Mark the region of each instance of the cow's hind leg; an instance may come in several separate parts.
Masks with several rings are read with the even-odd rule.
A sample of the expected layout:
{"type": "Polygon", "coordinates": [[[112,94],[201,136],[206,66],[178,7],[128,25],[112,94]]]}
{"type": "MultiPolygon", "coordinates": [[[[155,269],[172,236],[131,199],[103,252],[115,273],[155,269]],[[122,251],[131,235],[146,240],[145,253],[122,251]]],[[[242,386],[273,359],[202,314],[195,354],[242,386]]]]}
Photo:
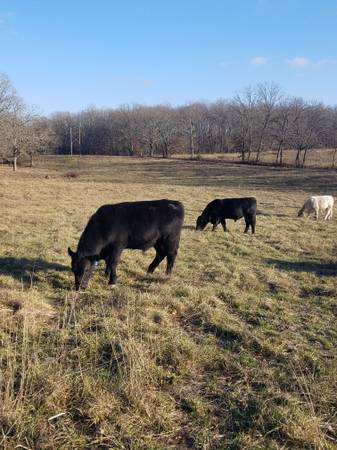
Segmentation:
{"type": "Polygon", "coordinates": [[[226,221],[224,218],[221,222],[221,224],[223,228],[224,232],[228,232],[229,231],[226,226],[226,221]]]}
{"type": "Polygon", "coordinates": [[[175,249],[170,250],[167,256],[167,262],[166,275],[170,275],[172,272],[172,271],[175,261],[177,254],[177,248],[173,248],[175,249]]]}
{"type": "Polygon", "coordinates": [[[166,275],[170,275],[172,271],[178,251],[179,245],[180,236],[176,237],[171,240],[168,240],[166,246],[167,244],[167,260],[166,275]]]}
{"type": "Polygon", "coordinates": [[[115,248],[114,248],[109,256],[106,261],[107,263],[106,272],[109,276],[109,285],[113,285],[116,284],[117,278],[116,270],[118,262],[119,262],[120,256],[123,249],[118,247],[117,247],[115,248]]]}
{"type": "Polygon", "coordinates": [[[250,223],[250,218],[247,216],[244,218],[246,226],[245,227],[244,233],[247,233],[249,229],[250,224],[251,222],[250,223]]]}
{"type": "Polygon", "coordinates": [[[329,208],[327,208],[326,207],[325,212],[324,220],[328,220],[329,214],[329,208]]]}
{"type": "Polygon", "coordinates": [[[148,268],[147,273],[153,273],[156,268],[157,268],[161,261],[165,258],[166,254],[166,253],[161,242],[157,242],[154,246],[155,250],[156,250],[156,254],[154,259],[151,263],[148,268]]]}
{"type": "Polygon", "coordinates": [[[253,234],[255,233],[256,217],[256,216],[254,213],[253,215],[249,215],[245,217],[245,221],[246,225],[244,232],[245,233],[247,233],[249,229],[250,226],[253,234]]]}
{"type": "Polygon", "coordinates": [[[326,211],[325,209],[326,213],[324,219],[325,220],[330,220],[332,216],[332,210],[330,206],[327,209],[326,207],[326,211]]]}
{"type": "Polygon", "coordinates": [[[255,234],[256,218],[256,216],[254,215],[251,220],[251,226],[252,234],[255,234]]]}

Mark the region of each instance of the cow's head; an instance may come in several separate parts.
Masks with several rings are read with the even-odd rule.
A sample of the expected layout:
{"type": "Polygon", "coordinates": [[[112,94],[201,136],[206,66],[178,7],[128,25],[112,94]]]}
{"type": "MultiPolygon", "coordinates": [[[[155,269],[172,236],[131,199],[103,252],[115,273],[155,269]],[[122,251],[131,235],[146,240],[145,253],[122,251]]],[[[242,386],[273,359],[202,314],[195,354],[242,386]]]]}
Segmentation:
{"type": "Polygon", "coordinates": [[[208,224],[208,220],[207,219],[204,215],[200,215],[197,219],[196,224],[196,230],[199,231],[203,230],[206,226],[208,224]]]}
{"type": "Polygon", "coordinates": [[[88,257],[83,257],[79,256],[77,252],[72,251],[70,247],[68,247],[68,253],[71,258],[71,267],[74,274],[75,280],[75,288],[77,292],[81,288],[86,289],[92,272],[92,268],[95,261],[91,261],[88,257]]]}

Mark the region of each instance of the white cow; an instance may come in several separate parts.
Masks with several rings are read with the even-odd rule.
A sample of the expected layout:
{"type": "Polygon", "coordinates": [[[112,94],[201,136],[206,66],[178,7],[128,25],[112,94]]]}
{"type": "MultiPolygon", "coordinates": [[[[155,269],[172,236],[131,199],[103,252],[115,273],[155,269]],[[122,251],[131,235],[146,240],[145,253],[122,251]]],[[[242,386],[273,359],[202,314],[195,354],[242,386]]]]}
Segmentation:
{"type": "Polygon", "coordinates": [[[305,211],[308,215],[311,213],[315,213],[316,220],[318,219],[320,211],[325,212],[324,220],[329,220],[332,218],[333,212],[334,198],[330,195],[324,195],[320,196],[311,196],[306,198],[303,206],[298,213],[298,217],[303,216],[305,211]]]}

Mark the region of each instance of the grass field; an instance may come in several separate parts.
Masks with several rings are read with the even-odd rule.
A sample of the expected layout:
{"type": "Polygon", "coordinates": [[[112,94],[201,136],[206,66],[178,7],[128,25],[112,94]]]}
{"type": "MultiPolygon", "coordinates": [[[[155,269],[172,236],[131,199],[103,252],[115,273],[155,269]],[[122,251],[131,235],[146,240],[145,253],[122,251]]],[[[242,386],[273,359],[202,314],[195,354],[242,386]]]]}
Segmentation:
{"type": "Polygon", "coordinates": [[[41,159],[33,169],[23,168],[15,174],[7,167],[0,168],[0,430],[0,448],[9,449],[255,449],[337,449],[337,379],[336,372],[337,313],[336,218],[329,222],[296,216],[306,194],[336,194],[337,179],[335,171],[313,170],[283,170],[210,161],[146,160],[126,158],[92,157],[78,158],[50,157],[41,159]],[[125,251],[118,269],[119,281],[114,289],[108,288],[102,262],[84,293],[74,293],[67,246],[74,247],[90,215],[103,203],[156,198],[169,198],[184,201],[186,215],[180,249],[172,277],[166,278],[163,263],[151,277],[145,271],[155,252],[125,251]],[[244,221],[228,222],[230,233],[194,230],[195,218],[212,198],[255,195],[262,214],[258,216],[256,235],[243,234],[244,221]]]}

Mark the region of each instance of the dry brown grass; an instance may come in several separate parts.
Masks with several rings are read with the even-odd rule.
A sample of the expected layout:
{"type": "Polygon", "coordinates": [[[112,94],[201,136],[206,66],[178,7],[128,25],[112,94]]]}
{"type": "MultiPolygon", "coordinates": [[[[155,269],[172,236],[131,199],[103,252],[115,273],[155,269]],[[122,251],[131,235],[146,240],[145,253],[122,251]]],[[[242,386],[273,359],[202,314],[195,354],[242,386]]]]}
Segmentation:
{"type": "Polygon", "coordinates": [[[0,448],[57,449],[332,449],[337,445],[336,392],[337,293],[336,280],[336,220],[327,223],[295,217],[306,194],[336,193],[337,181],[334,171],[310,171],[282,170],[210,162],[170,161],[99,157],[75,158],[51,157],[40,160],[34,169],[25,168],[14,174],[7,168],[1,168],[0,189],[1,208],[0,235],[0,448]],[[145,272],[153,253],[125,251],[118,269],[120,282],[114,290],[108,289],[101,265],[85,293],[77,294],[72,291],[73,280],[66,250],[68,245],[75,246],[88,217],[103,203],[165,197],[182,200],[187,211],[179,255],[172,278],[166,278],[162,267],[150,277],[145,272]],[[229,223],[230,233],[194,232],[195,219],[207,202],[216,197],[256,195],[262,215],[258,217],[257,235],[243,235],[243,222],[229,223]]]}

